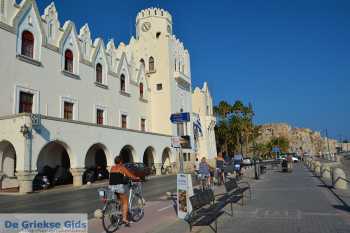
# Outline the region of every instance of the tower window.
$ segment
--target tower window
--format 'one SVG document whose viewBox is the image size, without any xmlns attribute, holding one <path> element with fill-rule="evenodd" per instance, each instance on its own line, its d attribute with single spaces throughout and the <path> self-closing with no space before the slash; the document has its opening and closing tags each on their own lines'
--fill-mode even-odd
<svg viewBox="0 0 350 233">
<path fill-rule="evenodd" d="M 120 90 L 123 92 L 127 91 L 126 90 L 125 77 L 123 73 L 120 78 Z"/>
<path fill-rule="evenodd" d="M 174 62 L 175 68 L 175 72 L 177 69 L 177 67 L 176 58 Z"/>
<path fill-rule="evenodd" d="M 33 94 L 24 92 L 20 92 L 19 101 L 19 113 L 32 113 L 33 99 Z"/>
<path fill-rule="evenodd" d="M 75 104 L 68 102 L 64 102 L 64 119 L 71 120 L 73 119 L 73 105 Z"/>
<path fill-rule="evenodd" d="M 159 82 L 156 86 L 157 90 L 159 91 L 163 89 L 161 82 L 160 84 Z"/>
<path fill-rule="evenodd" d="M 24 31 L 22 34 L 22 41 L 21 54 L 28 57 L 33 58 L 34 42 L 34 37 L 32 33 L 28 31 Z"/>
<path fill-rule="evenodd" d="M 99 62 L 96 66 L 96 82 L 98 83 L 102 83 L 102 66 Z"/>
<path fill-rule="evenodd" d="M 157 32 L 156 35 L 157 40 L 160 36 L 162 34 L 160 33 L 162 32 Z"/>
<path fill-rule="evenodd" d="M 121 116 L 121 127 L 123 128 L 127 128 L 127 115 L 123 114 Z"/>
<path fill-rule="evenodd" d="M 104 116 L 103 118 L 104 112 L 102 109 L 97 109 L 96 114 L 96 123 L 100 125 L 102 125 L 104 121 Z"/>
<path fill-rule="evenodd" d="M 139 86 L 140 98 L 143 98 L 144 96 L 144 87 L 143 83 L 140 83 Z"/>
<path fill-rule="evenodd" d="M 49 30 L 48 35 L 49 33 L 49 38 L 52 38 L 53 36 L 53 24 L 54 23 L 50 22 L 48 28 L 48 32 Z"/>
<path fill-rule="evenodd" d="M 155 58 L 151 57 L 149 59 L 149 71 L 152 72 L 153 72 L 155 68 L 154 65 L 154 59 Z"/>
<path fill-rule="evenodd" d="M 144 131 L 142 132 L 146 131 L 146 119 L 142 118 L 140 124 L 141 131 Z"/>
<path fill-rule="evenodd" d="M 65 52 L 65 57 L 64 70 L 65 70 L 69 72 L 73 73 L 73 54 L 71 50 L 67 49 Z"/>
</svg>

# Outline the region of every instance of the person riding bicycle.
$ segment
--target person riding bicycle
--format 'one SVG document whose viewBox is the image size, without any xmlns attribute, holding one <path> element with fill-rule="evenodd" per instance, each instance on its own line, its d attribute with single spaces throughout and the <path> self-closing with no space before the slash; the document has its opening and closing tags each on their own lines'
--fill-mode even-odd
<svg viewBox="0 0 350 233">
<path fill-rule="evenodd" d="M 223 183 L 224 179 L 224 164 L 225 162 L 222 156 L 222 154 L 220 151 L 216 159 L 216 170 L 218 177 L 218 182 L 220 186 Z"/>
<path fill-rule="evenodd" d="M 207 183 L 210 184 L 211 184 L 211 171 L 210 173 L 211 168 L 210 167 L 206 161 L 206 159 L 204 156 L 201 160 L 201 162 L 199 164 L 199 173 L 201 176 L 202 177 L 206 177 L 207 179 Z"/>
<path fill-rule="evenodd" d="M 121 223 L 126 226 L 130 226 L 128 219 L 128 203 L 129 183 L 129 179 L 136 181 L 140 181 L 140 178 L 138 177 L 126 167 L 123 165 L 123 161 L 120 155 L 115 158 L 115 165 L 111 167 L 110 175 L 109 186 L 112 191 L 114 191 L 121 202 L 122 208 L 123 222 Z"/>
</svg>

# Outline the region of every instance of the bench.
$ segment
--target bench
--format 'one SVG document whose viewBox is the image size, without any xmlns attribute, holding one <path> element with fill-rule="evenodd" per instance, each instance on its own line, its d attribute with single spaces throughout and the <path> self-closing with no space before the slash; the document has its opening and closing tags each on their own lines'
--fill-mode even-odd
<svg viewBox="0 0 350 233">
<path fill-rule="evenodd" d="M 225 195 L 230 197 L 234 197 L 236 196 L 241 197 L 242 201 L 242 205 L 244 205 L 244 201 L 245 195 L 244 195 L 246 191 L 249 191 L 249 198 L 251 201 L 252 195 L 250 185 L 248 182 L 243 181 L 237 182 L 235 178 L 228 178 L 224 185 L 225 185 L 225 189 L 226 191 Z M 240 184 L 244 184 L 244 186 L 240 186 Z"/>
<path fill-rule="evenodd" d="M 222 194 L 218 194 L 214 196 L 217 198 L 216 201 L 221 203 L 225 205 L 225 206 L 229 204 L 230 204 L 230 212 L 225 211 L 225 213 L 233 217 L 233 204 L 235 204 L 242 200 L 242 206 L 243 204 L 243 200 L 244 198 L 243 193 L 238 192 L 236 180 L 230 179 L 224 183 L 225 189 L 226 192 Z"/>
<path fill-rule="evenodd" d="M 185 221 L 189 224 L 191 232 L 194 226 L 207 226 L 211 228 L 215 233 L 217 233 L 217 220 L 224 212 L 224 208 L 226 204 L 221 202 L 215 202 L 215 198 L 214 194 L 212 190 L 204 190 L 197 193 L 189 198 L 192 207 L 192 211 L 186 216 Z"/>
</svg>

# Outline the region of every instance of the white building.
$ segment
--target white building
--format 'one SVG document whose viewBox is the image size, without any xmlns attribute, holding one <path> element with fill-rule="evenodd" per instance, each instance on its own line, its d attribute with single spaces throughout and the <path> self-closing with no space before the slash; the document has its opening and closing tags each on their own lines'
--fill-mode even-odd
<svg viewBox="0 0 350 233">
<path fill-rule="evenodd" d="M 32 191 L 32 182 L 36 174 L 40 173 L 45 166 L 61 166 L 71 169 L 74 185 L 82 185 L 82 175 L 86 168 L 97 165 L 111 166 L 116 155 L 122 155 L 125 161 L 143 162 L 147 165 L 155 164 L 158 174 L 161 166 L 175 166 L 179 156 L 171 147 L 171 136 L 184 136 L 189 143 L 183 150 L 183 156 L 186 161 L 193 160 L 196 155 L 212 158 L 216 155 L 214 130 L 215 120 L 212 111 L 212 100 L 206 84 L 202 90 L 196 89 L 192 94 L 190 55 L 183 45 L 172 33 L 172 17 L 167 11 L 155 8 L 146 9 L 138 13 L 136 20 L 136 38 L 132 37 L 128 44 L 120 43 L 117 48 L 112 39 L 105 45 L 103 39 L 99 38 L 92 40 L 90 30 L 87 24 L 77 31 L 73 22 L 67 21 L 61 26 L 54 3 L 49 5 L 40 17 L 35 0 L 24 0 L 18 5 L 15 0 L 0 0 L 0 79 L 1 83 L 0 116 L 0 183 L 3 188 L 18 187 L 23 193 Z M 172 124 L 169 120 L 171 113 L 190 112 L 192 122 L 177 124 Z M 193 123 L 199 117 L 203 130 L 194 130 Z M 42 120 L 37 125 L 37 118 Z"/>
</svg>

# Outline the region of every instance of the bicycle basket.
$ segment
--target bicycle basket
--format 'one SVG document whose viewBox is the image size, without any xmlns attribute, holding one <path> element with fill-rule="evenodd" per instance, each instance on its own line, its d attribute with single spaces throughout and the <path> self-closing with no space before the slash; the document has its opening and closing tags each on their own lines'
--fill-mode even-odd
<svg viewBox="0 0 350 233">
<path fill-rule="evenodd" d="M 104 202 L 108 201 L 113 200 L 115 199 L 115 195 L 113 191 L 108 188 L 102 188 L 98 189 L 99 200 L 100 199 L 103 203 Z"/>
</svg>

